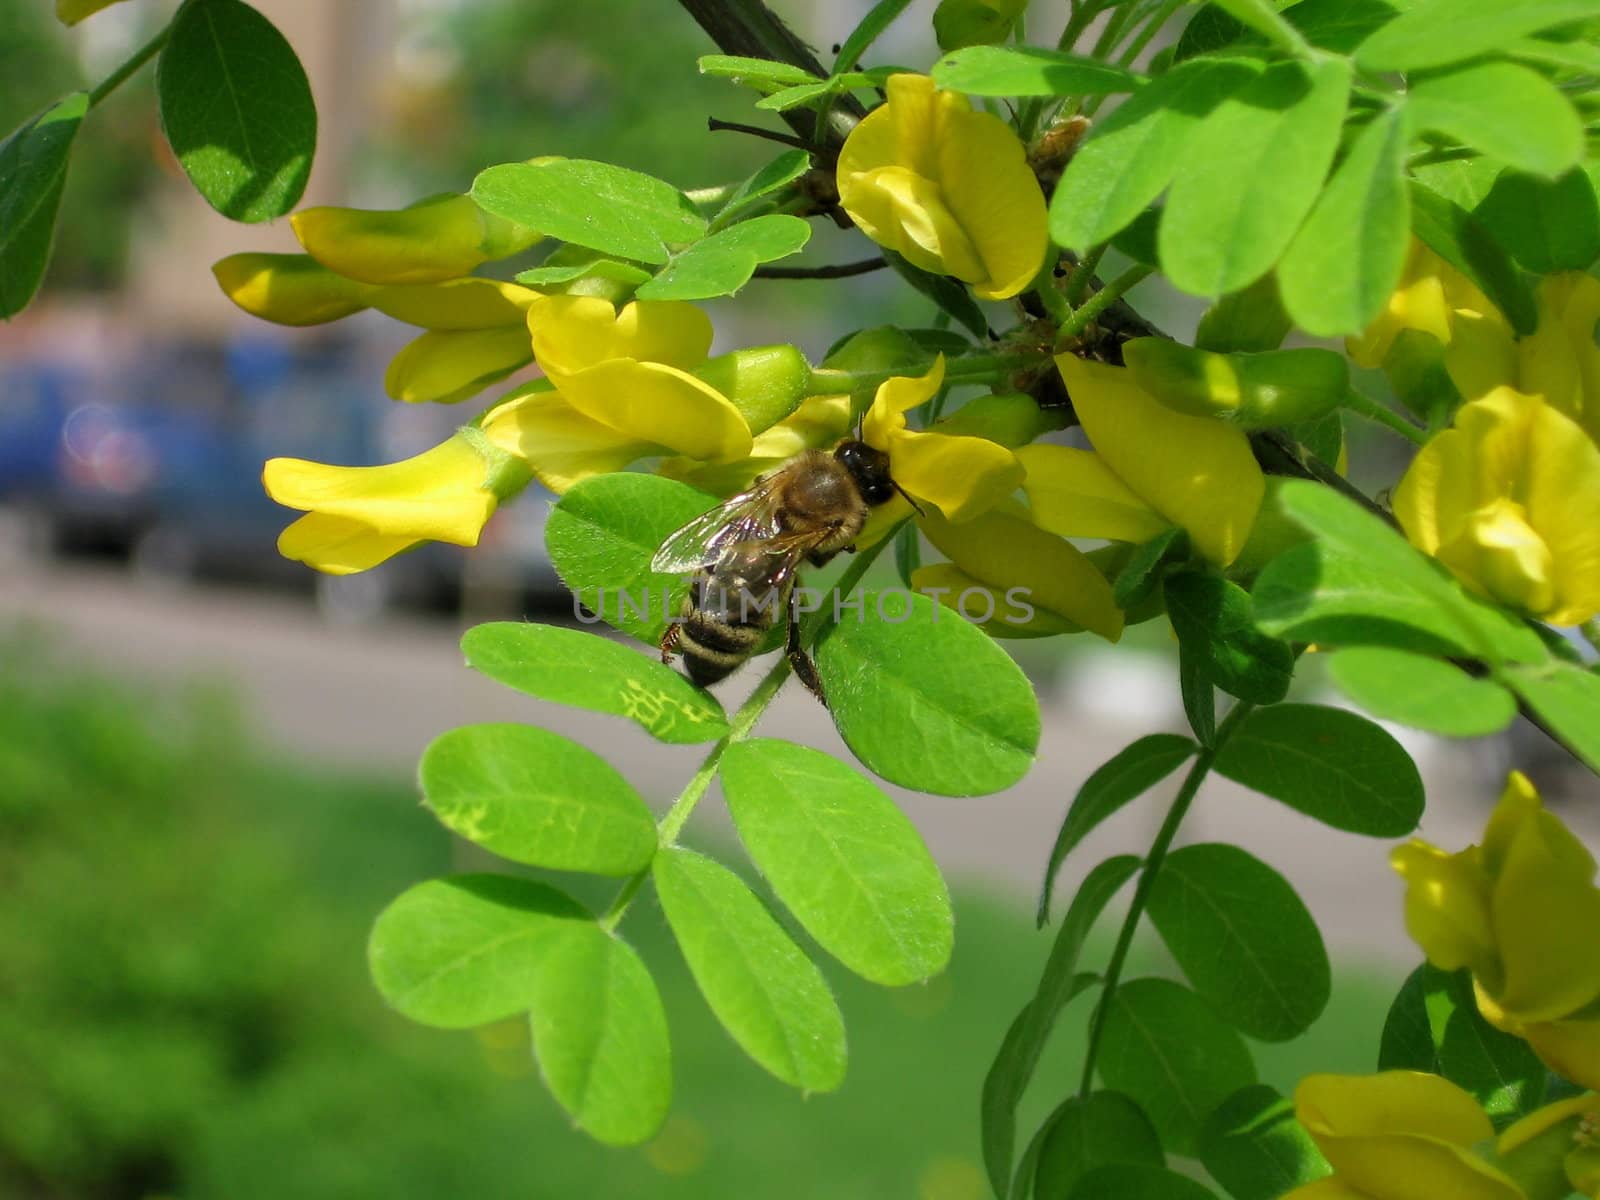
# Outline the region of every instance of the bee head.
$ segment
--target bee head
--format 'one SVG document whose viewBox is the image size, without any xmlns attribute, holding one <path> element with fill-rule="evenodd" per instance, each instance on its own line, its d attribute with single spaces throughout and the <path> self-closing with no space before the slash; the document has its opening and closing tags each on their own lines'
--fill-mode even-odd
<svg viewBox="0 0 1600 1200">
<path fill-rule="evenodd" d="M 858 440 L 848 440 L 841 443 L 834 452 L 835 458 L 849 471 L 867 504 L 874 506 L 884 503 L 894 495 L 896 488 L 890 476 L 888 455 Z"/>
</svg>

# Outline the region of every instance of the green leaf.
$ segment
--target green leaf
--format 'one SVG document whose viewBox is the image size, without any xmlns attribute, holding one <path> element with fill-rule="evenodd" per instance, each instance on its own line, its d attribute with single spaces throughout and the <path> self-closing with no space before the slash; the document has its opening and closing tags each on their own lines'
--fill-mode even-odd
<svg viewBox="0 0 1600 1200">
<path fill-rule="evenodd" d="M 1278 266 L 1284 304 L 1298 325 L 1311 334 L 1326 337 L 1360 332 L 1381 312 L 1399 281 L 1409 246 L 1410 210 L 1404 172 L 1407 131 L 1401 111 L 1385 109 L 1359 134 Z"/>
<path fill-rule="evenodd" d="M 1126 610 L 1140 603 L 1152 594 L 1162 581 L 1160 568 L 1165 562 L 1185 556 L 1188 552 L 1187 538 L 1183 530 L 1174 526 L 1135 548 L 1115 580 L 1113 600 L 1118 607 Z"/>
<path fill-rule="evenodd" d="M 709 858 L 676 847 L 662 852 L 654 861 L 653 876 L 664 913 L 704 997 L 722 1025 L 749 1056 L 780 1080 L 808 1092 L 831 1092 L 844 1080 L 846 1061 L 845 1029 L 842 1017 L 822 974 L 740 877 Z"/>
<path fill-rule="evenodd" d="M 634 265 L 608 258 L 591 258 L 581 263 L 542 266 L 521 271 L 515 277 L 516 282 L 532 287 L 542 287 L 567 283 L 591 277 L 610 280 L 628 285 L 643 283 L 651 278 L 650 273 Z"/>
<path fill-rule="evenodd" d="M 788 63 L 765 59 L 726 55 L 705 55 L 696 60 L 701 74 L 730 79 L 737 84 L 744 84 L 766 90 L 772 90 L 816 81 L 817 77 L 808 71 Z"/>
<path fill-rule="evenodd" d="M 555 943 L 538 973 L 535 988 L 528 998 L 534 1050 L 547 1087 L 582 1129 L 601 1142 L 613 1145 L 636 1145 L 652 1138 L 665 1120 L 671 1097 L 671 1057 L 668 1029 L 659 993 L 646 967 L 631 947 L 590 923 L 579 936 Z"/>
<path fill-rule="evenodd" d="M 267 18 L 241 0 L 201 0 L 180 6 L 158 60 L 156 78 L 161 122 L 168 142 L 193 185 L 214 209 L 236 221 L 261 222 L 288 213 L 300 199 L 310 172 L 317 137 L 317 115 L 309 83 L 294 50 Z"/>
<path fill-rule="evenodd" d="M 1126 854 L 1106 860 L 1094 867 L 1076 892 L 1054 940 L 1035 993 L 1015 1019 L 985 1077 L 980 1103 L 981 1135 L 985 1164 L 997 1196 L 1005 1196 L 1011 1174 L 1017 1106 L 1031 1079 L 1060 1010 L 1087 985 L 1075 968 L 1084 944 L 1094 924 L 1112 898 L 1139 869 L 1140 859 Z"/>
<path fill-rule="evenodd" d="M 1263 1041 L 1284 1041 L 1303 1033 L 1323 1012 L 1330 994 L 1330 966 L 1318 926 L 1290 884 L 1280 874 L 1239 847 L 1218 843 L 1187 845 L 1172 852 L 1156 877 L 1146 902 L 1152 922 L 1195 990 L 1240 1031 Z"/>
<path fill-rule="evenodd" d="M 1537 309 L 1530 283 L 1487 229 L 1469 211 L 1414 179 L 1411 183 L 1413 234 L 1477 285 L 1522 336 L 1532 333 L 1538 325 Z"/>
<path fill-rule="evenodd" d="M 1215 689 L 1208 676 L 1205 664 L 1200 655 L 1190 648 L 1179 645 L 1179 677 L 1181 702 L 1189 725 L 1200 745 L 1208 748 L 1214 745 L 1216 728 L 1216 708 Z"/>
<path fill-rule="evenodd" d="M 783 152 L 742 182 L 729 197 L 712 221 L 713 232 L 728 223 L 729 219 L 751 204 L 785 187 L 801 177 L 811 168 L 811 157 L 806 151 L 797 149 Z"/>
<path fill-rule="evenodd" d="M 1593 181 L 1582 168 L 1574 168 L 1553 181 L 1507 169 L 1499 175 L 1487 196 L 1472 213 L 1523 268 L 1538 274 L 1569 270 L 1586 270 L 1600 254 L 1600 210 Z"/>
<path fill-rule="evenodd" d="M 1149 206 L 1172 180 L 1182 148 L 1195 136 L 1196 127 L 1229 96 L 1260 76 L 1261 64 L 1248 59 L 1202 60 L 1184 64 L 1153 80 L 1095 124 L 1094 128 L 1072 157 L 1052 197 L 1049 218 L 1051 237 L 1057 244 L 1080 253 L 1120 231 Z"/>
<path fill-rule="evenodd" d="M 836 90 L 830 80 L 819 82 L 810 82 L 783 89 L 764 98 L 756 103 L 756 107 L 764 110 L 781 112 L 807 103 L 818 98 L 834 94 Z"/>
<path fill-rule="evenodd" d="M 1536 71 L 1510 62 L 1490 62 L 1468 66 L 1412 82 L 1406 97 L 1406 109 L 1416 130 L 1437 132 L 1520 169 L 1550 177 L 1558 176 L 1581 160 L 1584 144 L 1583 124 L 1576 110 L 1556 87 Z"/>
<path fill-rule="evenodd" d="M 1328 1162 L 1296 1118 L 1293 1103 L 1268 1085 L 1256 1084 L 1233 1094 L 1209 1116 L 1201 1133 L 1197 1154 L 1207 1171 L 1237 1200 L 1275 1200 L 1297 1187 L 1314 1182 L 1330 1173 Z"/>
<path fill-rule="evenodd" d="M 971 95 L 988 96 L 1076 96 L 1101 95 L 1134 91 L 1144 81 L 1142 76 L 1123 67 L 1074 54 L 1031 47 L 1008 47 L 976 45 L 949 53 L 933 67 L 931 75 L 938 86 Z"/>
<path fill-rule="evenodd" d="M 1583 40 L 1561 41 L 1536 37 L 1520 38 L 1503 49 L 1504 53 L 1516 59 L 1588 75 L 1600 74 L 1600 47 Z"/>
<path fill-rule="evenodd" d="M 1123 984 L 1109 1000 L 1097 1068 L 1107 1087 L 1129 1094 L 1149 1116 L 1168 1151 L 1191 1155 L 1204 1121 L 1222 1100 L 1257 1079 L 1250 1052 L 1239 1034 L 1193 991 L 1167 979 L 1145 978 Z M 1122 1199 L 1128 1192 L 1104 1192 Z"/>
<path fill-rule="evenodd" d="M 1478 1098 L 1498 1129 L 1540 1106 L 1548 1072 L 1527 1043 L 1490 1025 L 1479 1013 L 1469 972 L 1446 972 L 1425 963 L 1409 976 L 1391 1006 L 1382 1035 L 1379 1070 L 1419 1070 L 1442 1075 Z"/>
<path fill-rule="evenodd" d="M 1286 694 L 1296 659 L 1290 645 L 1255 628 L 1249 593 L 1219 575 L 1201 571 L 1189 571 L 1167 577 L 1164 587 L 1167 608 L 1180 644 L 1209 683 L 1234 696 L 1260 704 L 1274 704 Z"/>
<path fill-rule="evenodd" d="M 649 644 L 659 642 L 669 614 L 676 615 L 688 587 L 682 577 L 651 572 L 649 563 L 665 537 L 716 504 L 716 498 L 678 482 L 647 474 L 623 472 L 592 477 L 577 484 L 551 509 L 545 529 L 546 544 L 554 567 L 581 602 L 611 625 Z"/>
<path fill-rule="evenodd" d="M 872 45 L 909 4 L 911 0 L 880 0 L 863 17 L 840 47 L 834 66 L 834 74 L 838 74 L 850 71 L 856 66 L 865 50 Z"/>
<path fill-rule="evenodd" d="M 921 594 L 865 592 L 858 612 L 841 609 L 842 620 L 825 631 L 815 656 L 837 729 L 854 754 L 872 771 L 892 783 L 941 795 L 974 796 L 1000 791 L 1024 777 L 1035 759 L 1040 731 L 1038 701 L 1031 685 L 1012 659 L 981 631 Z"/>
<path fill-rule="evenodd" d="M 1336 409 L 1318 418 L 1288 426 L 1286 431 L 1293 440 L 1301 444 L 1312 456 L 1326 464 L 1337 464 L 1345 443 L 1344 428 L 1340 410 Z"/>
<path fill-rule="evenodd" d="M 1567 663 L 1552 661 L 1542 667 L 1512 667 L 1503 677 L 1528 705 L 1590 769 L 1600 774 L 1600 675 Z"/>
<path fill-rule="evenodd" d="M 0 146 L 0 319 L 9 319 L 27 306 L 41 283 L 50 256 L 55 222 L 74 139 L 87 109 L 87 93 L 76 92 L 56 102 L 12 132 Z"/>
<path fill-rule="evenodd" d="M 470 874 L 426 881 L 403 892 L 377 917 L 368 946 L 370 972 L 385 1001 L 409 1019 L 438 1028 L 462 1029 L 497 1021 L 527 1010 L 554 950 L 565 942 L 582 938 L 587 930 L 598 930 L 590 913 L 566 895 L 544 884 L 495 874 Z"/>
<path fill-rule="evenodd" d="M 1341 54 L 1348 54 L 1378 28 L 1398 16 L 1398 8 L 1387 0 L 1299 0 L 1285 8 L 1283 0 L 1274 0 L 1284 20 L 1314 46 Z M 1217 4 L 1203 6 L 1186 28 L 1177 48 L 1176 59 L 1182 61 L 1200 54 L 1226 48 L 1234 52 L 1268 44 L 1266 38 L 1225 13 Z"/>
<path fill-rule="evenodd" d="M 1283 307 L 1276 274 L 1267 274 L 1246 288 L 1226 294 L 1213 303 L 1200 318 L 1195 337 L 1195 347 L 1217 353 L 1262 352 L 1278 349 L 1290 328 L 1291 322 Z"/>
<path fill-rule="evenodd" d="M 1070 1194 L 1070 1200 L 1164 1200 L 1216 1200 L 1215 1193 L 1196 1181 L 1162 1166 L 1142 1164 L 1117 1164 L 1098 1167 L 1083 1176 Z"/>
<path fill-rule="evenodd" d="M 1399 837 L 1412 831 L 1421 817 L 1424 801 L 1423 785 L 1414 762 L 1396 740 L 1382 728 L 1357 714 L 1319 705 L 1283 704 L 1249 713 L 1218 754 L 1215 767 L 1221 774 L 1339 830 L 1378 837 Z"/>
<path fill-rule="evenodd" d="M 558 239 L 605 253 L 656 265 L 668 263 L 673 245 L 698 241 L 706 232 L 706 222 L 682 192 L 657 178 L 607 163 L 574 159 L 553 159 L 535 163 L 509 163 L 490 167 L 475 177 L 471 196 L 484 210 Z"/>
<path fill-rule="evenodd" d="M 1130 1098 L 1114 1091 L 1096 1091 L 1085 1097 L 1074 1097 L 1065 1102 L 1053 1116 L 1050 1129 L 1041 1146 L 1034 1178 L 1034 1196 L 1039 1200 L 1056 1200 L 1069 1196 L 1078 1180 L 1094 1168 L 1116 1164 L 1140 1164 L 1159 1167 L 1165 1164 L 1160 1141 L 1148 1118 Z"/>
<path fill-rule="evenodd" d="M 797 216 L 769 213 L 735 224 L 694 244 L 674 256 L 655 278 L 639 287 L 636 294 L 641 300 L 698 300 L 733 294 L 750 279 L 759 264 L 797 253 L 810 238 L 810 224 Z"/>
<path fill-rule="evenodd" d="M 967 287 L 950 277 L 930 273 L 914 265 L 892 250 L 882 249 L 881 253 L 892 270 L 917 291 L 932 301 L 939 309 L 948 314 L 981 341 L 987 341 L 989 323 Z"/>
<path fill-rule="evenodd" d="M 912 588 L 912 575 L 921 567 L 921 547 L 918 530 L 914 523 L 907 522 L 895 536 L 893 550 L 897 575 L 901 582 L 908 590 Z"/>
<path fill-rule="evenodd" d="M 1066 857 L 1089 833 L 1116 812 L 1169 775 L 1196 752 L 1197 746 L 1191 739 L 1176 734 L 1158 733 L 1144 736 L 1125 747 L 1088 777 L 1077 792 L 1057 835 L 1046 870 L 1037 913 L 1037 924 L 1042 927 L 1047 921 L 1055 878 Z"/>
<path fill-rule="evenodd" d="M 819 944 L 852 971 L 873 982 L 895 987 L 926 979 L 945 968 L 953 943 L 953 918 L 945 882 L 916 829 L 885 793 L 845 764 L 820 751 L 775 739 L 754 739 L 730 745 L 721 762 L 722 786 L 740 840 L 780 900 Z"/>
<path fill-rule="evenodd" d="M 1511 40 L 1568 22 L 1600 15 L 1598 0 L 1440 0 L 1422 0 L 1360 44 L 1356 52 L 1356 63 L 1364 70 L 1381 72 L 1414 70 L 1460 62 L 1503 49 Z"/>
<path fill-rule="evenodd" d="M 1310 47 L 1298 30 L 1277 11 L 1277 6 L 1267 0 L 1214 0 L 1217 6 L 1282 49 L 1294 54 L 1306 54 Z"/>
<path fill-rule="evenodd" d="M 517 863 L 612 876 L 630 875 L 649 865 L 658 840 L 652 815 L 632 786 L 603 757 L 554 732 L 527 725 L 494 723 L 465 726 L 435 738 L 422 756 L 419 772 L 425 801 L 445 826 L 466 839 Z"/>
<path fill-rule="evenodd" d="M 499 682 L 537 698 L 632 720 L 660 741 L 683 745 L 717 740 L 727 732 L 726 715 L 717 700 L 676 671 L 625 646 L 598 635 L 554 626 L 514 622 L 491 622 L 466 631 L 461 644 L 468 665 Z"/>
<path fill-rule="evenodd" d="M 1310 66 L 1288 61 L 1269 66 L 1257 79 L 1222 101 L 1183 144 L 1159 231 L 1158 246 L 1163 269 L 1175 286 L 1196 295 L 1220 295 L 1246 286 L 1270 269 L 1281 256 L 1317 198 L 1339 142 L 1350 82 L 1348 62 L 1328 57 Z"/>
<path fill-rule="evenodd" d="M 1483 736 L 1504 729 L 1516 717 L 1516 700 L 1504 687 L 1490 679 L 1474 678 L 1455 665 L 1433 657 L 1385 647 L 1354 647 L 1337 651 L 1327 659 L 1331 677 L 1352 700 L 1377 717 L 1451 737 Z"/>
</svg>

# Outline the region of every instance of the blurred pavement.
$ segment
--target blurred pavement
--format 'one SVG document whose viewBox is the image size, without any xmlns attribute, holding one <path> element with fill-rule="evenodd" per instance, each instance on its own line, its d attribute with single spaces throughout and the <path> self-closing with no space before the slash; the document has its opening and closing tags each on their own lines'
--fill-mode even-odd
<svg viewBox="0 0 1600 1200">
<path fill-rule="evenodd" d="M 61 660 L 162 688 L 184 680 L 228 683 L 238 694 L 261 742 L 311 762 L 408 774 L 425 743 L 447 729 L 473 722 L 524 719 L 600 748 L 658 807 L 665 804 L 692 772 L 706 748 L 662 746 L 623 721 L 532 700 L 477 675 L 463 665 L 454 628 L 444 622 L 397 619 L 358 628 L 329 626 L 301 600 L 240 592 L 138 588 L 122 573 L 78 567 L 29 565 L 0 574 L 0 641 L 21 631 L 44 640 Z M 996 796 L 962 799 L 922 796 L 890 788 L 922 830 L 948 874 L 1031 905 L 1061 816 L 1082 779 L 1124 744 L 1148 731 L 1183 729 L 1173 668 L 1150 655 L 1094 651 L 1071 659 L 1062 686 L 1044 688 L 1045 730 L 1039 764 L 1021 784 Z M 1401 888 L 1386 863 L 1389 842 L 1338 833 L 1222 779 L 1211 780 L 1184 825 L 1179 841 L 1230 840 L 1245 846 L 1291 878 L 1333 945 L 1404 966 L 1418 958 L 1401 925 Z M 1421 835 L 1452 850 L 1476 839 L 1506 765 L 1499 743 L 1453 743 L 1401 733 L 1425 774 L 1430 802 Z M 1069 859 L 1056 893 L 1063 898 L 1099 858 L 1147 845 L 1177 784 L 1176 776 L 1108 822 Z M 768 711 L 757 730 L 846 755 L 823 709 L 798 688 L 790 688 Z M 1600 788 L 1593 778 L 1564 774 L 1571 802 L 1561 810 L 1592 846 L 1600 845 Z M 747 669 L 719 693 L 730 712 L 761 672 Z M 719 803 L 700 806 L 687 834 L 726 825 Z"/>
</svg>

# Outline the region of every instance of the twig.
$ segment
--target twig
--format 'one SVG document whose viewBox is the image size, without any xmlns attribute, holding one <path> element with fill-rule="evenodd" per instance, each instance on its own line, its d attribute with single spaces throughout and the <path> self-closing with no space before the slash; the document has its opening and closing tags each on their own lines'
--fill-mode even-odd
<svg viewBox="0 0 1600 1200">
<path fill-rule="evenodd" d="M 794 135 L 747 124 L 726 121 L 713 117 L 707 117 L 708 128 L 712 131 L 730 131 L 739 132 L 813 153 L 818 153 L 818 147 L 812 143 Z"/>
<path fill-rule="evenodd" d="M 836 279 L 866 274 L 887 267 L 887 261 L 880 256 L 852 262 L 811 267 L 794 267 L 760 266 L 755 269 L 754 276 L 758 278 L 779 279 Z"/>
</svg>

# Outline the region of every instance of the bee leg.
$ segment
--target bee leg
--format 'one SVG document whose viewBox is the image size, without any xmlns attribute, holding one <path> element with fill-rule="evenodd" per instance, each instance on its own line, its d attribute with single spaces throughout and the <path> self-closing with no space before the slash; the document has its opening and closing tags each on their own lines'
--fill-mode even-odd
<svg viewBox="0 0 1600 1200">
<path fill-rule="evenodd" d="M 788 613 L 786 644 L 786 654 L 796 676 L 826 709 L 828 704 L 822 682 L 813 660 L 801 644 L 801 629 L 794 596 L 791 596 Z"/>
<path fill-rule="evenodd" d="M 677 622 L 671 622 L 665 628 L 659 644 L 662 663 L 670 665 L 680 639 L 682 626 Z"/>
</svg>

